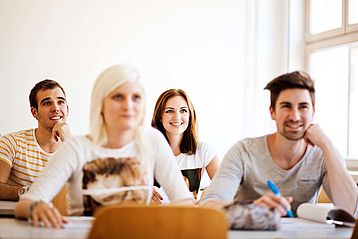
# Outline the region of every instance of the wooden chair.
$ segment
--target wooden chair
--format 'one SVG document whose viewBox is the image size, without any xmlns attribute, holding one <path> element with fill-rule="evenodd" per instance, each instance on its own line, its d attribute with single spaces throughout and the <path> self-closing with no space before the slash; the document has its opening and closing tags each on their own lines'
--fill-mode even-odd
<svg viewBox="0 0 358 239">
<path fill-rule="evenodd" d="M 352 239 L 358 239 L 358 218 L 355 223 L 355 228 L 354 226 L 353 232 L 351 238 Z"/>
<path fill-rule="evenodd" d="M 222 239 L 227 238 L 228 224 L 226 217 L 224 213 L 214 209 L 184 206 L 148 206 L 129 205 L 125 206 L 115 206 L 102 208 L 95 216 L 96 218 L 93 226 L 89 234 L 89 239 L 114 238 L 158 239 L 167 238 L 175 239 L 182 238 L 189 238 Z"/>
<path fill-rule="evenodd" d="M 67 184 L 66 184 L 52 201 L 54 205 L 59 211 L 63 216 L 67 216 Z"/>
<path fill-rule="evenodd" d="M 318 201 L 316 202 L 321 203 L 332 203 L 332 202 L 329 198 L 326 193 L 323 189 L 322 187 L 321 187 L 318 199 Z"/>
</svg>

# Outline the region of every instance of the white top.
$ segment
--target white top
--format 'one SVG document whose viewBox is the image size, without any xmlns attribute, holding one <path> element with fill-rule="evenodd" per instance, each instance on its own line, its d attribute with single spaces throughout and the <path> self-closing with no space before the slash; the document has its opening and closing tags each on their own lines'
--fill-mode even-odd
<svg viewBox="0 0 358 239">
<path fill-rule="evenodd" d="M 209 147 L 209 145 L 203 142 L 199 142 L 198 146 L 195 154 L 190 155 L 182 153 L 176 156 L 175 157 L 178 165 L 187 184 L 189 191 L 193 193 L 195 199 L 200 199 L 200 193 L 199 191 L 202 179 L 205 169 L 211 161 L 215 156 L 216 152 Z M 166 190 L 155 188 L 160 193 L 163 198 L 162 203 L 168 203 L 166 192 Z"/>
<path fill-rule="evenodd" d="M 213 158 L 214 158 L 216 154 L 205 142 L 199 142 L 198 146 L 195 154 L 190 155 L 181 153 L 175 157 L 182 173 L 184 177 L 188 179 L 187 183 L 189 183 L 189 191 L 198 193 L 200 186 L 201 179 L 206 168 Z"/>
<path fill-rule="evenodd" d="M 83 214 L 83 204 L 82 200 L 83 194 L 82 188 L 83 172 L 83 167 L 86 163 L 103 158 L 132 158 L 138 156 L 138 151 L 134 140 L 123 147 L 118 149 L 112 149 L 104 148 L 94 144 L 83 136 L 73 138 L 65 141 L 57 151 L 37 181 L 33 185 L 28 193 L 24 194 L 20 199 L 38 200 L 42 200 L 46 202 L 50 202 L 60 190 L 67 181 L 69 182 L 68 187 L 68 209 L 69 215 L 79 215 Z M 176 200 L 193 198 L 186 186 L 179 169 L 176 163 L 171 149 L 162 134 L 153 128 L 143 129 L 143 138 L 145 143 L 148 143 L 147 147 L 146 156 L 148 168 L 146 184 L 152 189 L 154 175 L 159 183 L 163 186 L 168 195 L 170 200 Z"/>
</svg>

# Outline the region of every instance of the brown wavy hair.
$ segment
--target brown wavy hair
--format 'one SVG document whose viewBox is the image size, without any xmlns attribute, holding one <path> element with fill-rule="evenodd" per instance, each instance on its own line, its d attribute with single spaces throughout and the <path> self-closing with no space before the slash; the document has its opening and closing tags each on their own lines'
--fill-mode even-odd
<svg viewBox="0 0 358 239">
<path fill-rule="evenodd" d="M 185 100 L 188 106 L 189 110 L 189 123 L 187 129 L 184 131 L 182 140 L 180 144 L 180 149 L 181 153 L 183 153 L 191 155 L 196 153 L 198 143 L 197 122 L 195 110 L 191 101 L 189 97 L 184 90 L 180 89 L 169 89 L 161 94 L 157 100 L 155 106 L 151 123 L 152 127 L 157 129 L 164 135 L 169 143 L 166 133 L 166 131 L 161 121 L 165 108 L 166 102 L 171 98 L 177 96 L 182 96 Z"/>
</svg>

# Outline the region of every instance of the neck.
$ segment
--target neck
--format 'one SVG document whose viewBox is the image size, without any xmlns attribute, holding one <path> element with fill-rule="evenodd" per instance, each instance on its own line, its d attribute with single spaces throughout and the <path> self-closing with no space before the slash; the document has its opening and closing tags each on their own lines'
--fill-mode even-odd
<svg viewBox="0 0 358 239">
<path fill-rule="evenodd" d="M 276 164 L 282 168 L 287 170 L 295 166 L 303 157 L 306 151 L 307 147 L 307 143 L 302 139 L 294 141 L 293 140 L 289 140 L 282 136 L 278 133 L 274 133 L 276 134 L 269 135 L 267 139 L 268 145 L 269 150 L 272 157 Z"/>
<path fill-rule="evenodd" d="M 61 142 L 54 139 L 52 135 L 52 129 L 48 129 L 41 127 L 37 127 L 39 128 L 35 129 L 35 134 L 36 140 L 42 149 L 49 153 L 54 153 L 58 148 L 61 144 Z"/>
<path fill-rule="evenodd" d="M 135 132 L 134 130 L 124 130 L 126 131 L 121 131 L 120 133 L 112 131 L 110 132 L 107 131 L 108 138 L 107 143 L 106 142 L 103 146 L 106 148 L 120 148 L 124 146 L 130 142 L 134 138 Z"/>
<path fill-rule="evenodd" d="M 181 134 L 177 135 L 167 135 L 167 136 L 169 143 L 170 146 L 175 156 L 179 155 L 181 153 L 180 148 L 180 143 L 181 145 L 183 135 Z"/>
</svg>

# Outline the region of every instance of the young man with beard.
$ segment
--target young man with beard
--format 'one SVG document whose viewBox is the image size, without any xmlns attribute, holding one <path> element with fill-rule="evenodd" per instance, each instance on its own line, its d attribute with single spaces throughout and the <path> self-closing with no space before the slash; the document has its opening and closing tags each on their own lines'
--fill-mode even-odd
<svg viewBox="0 0 358 239">
<path fill-rule="evenodd" d="M 357 186 L 348 172 L 344 160 L 333 143 L 325 134 L 318 124 L 312 124 L 315 108 L 315 92 L 314 83 L 307 73 L 297 71 L 282 75 L 269 82 L 265 88 L 271 92 L 270 114 L 272 119 L 276 122 L 277 132 L 269 135 L 241 140 L 232 147 L 226 155 L 217 174 L 209 187 L 203 195 L 202 204 L 209 206 L 218 206 L 237 200 L 244 203 L 253 203 L 268 208 L 277 208 L 282 215 L 286 215 L 286 210 L 292 207 L 294 214 L 299 205 L 306 202 L 316 203 L 321 184 L 335 205 L 346 210 L 351 213 L 357 213 L 357 201 L 358 193 Z M 272 193 L 267 185 L 267 179 L 272 180 L 278 187 L 284 197 L 278 197 Z"/>
<path fill-rule="evenodd" d="M 0 200 L 18 200 L 19 196 L 27 191 L 32 182 L 37 178 L 45 166 L 51 156 L 58 148 L 65 139 L 71 136 L 66 120 L 68 115 L 68 107 L 64 90 L 57 81 L 49 80 L 43 80 L 35 85 L 31 91 L 29 97 L 32 116 L 38 120 L 38 127 L 34 129 L 29 129 L 11 133 L 5 135 L 0 138 Z"/>
</svg>

